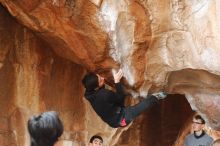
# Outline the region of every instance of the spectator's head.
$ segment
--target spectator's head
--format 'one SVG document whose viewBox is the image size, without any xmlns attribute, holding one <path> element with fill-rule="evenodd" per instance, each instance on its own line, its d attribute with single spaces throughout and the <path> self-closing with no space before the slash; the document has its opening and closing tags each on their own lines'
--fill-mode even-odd
<svg viewBox="0 0 220 146">
<path fill-rule="evenodd" d="M 220 146 L 220 139 L 218 139 L 216 140 L 212 143 L 212 146 Z"/>
<path fill-rule="evenodd" d="M 197 116 L 194 116 L 192 123 L 193 121 L 192 126 L 194 132 L 200 131 L 204 128 L 205 124 L 205 120 L 199 115 L 195 115 Z"/>
<path fill-rule="evenodd" d="M 95 135 L 91 137 L 89 142 L 89 146 L 102 146 L 103 144 L 103 140 L 101 136 Z"/>
<path fill-rule="evenodd" d="M 102 87 L 103 86 L 105 82 L 103 77 L 97 74 L 91 73 L 89 73 L 85 75 L 82 81 L 82 83 L 86 89 L 88 91 L 92 91 L 99 87 Z"/>
<path fill-rule="evenodd" d="M 31 141 L 31 146 L 53 146 L 56 141 L 58 141 L 58 138 L 62 135 L 63 131 L 63 126 L 61 121 L 59 118 L 57 113 L 53 111 L 48 111 L 50 112 L 45 112 L 37 116 L 32 116 L 28 121 L 28 130 L 30 135 Z"/>
</svg>

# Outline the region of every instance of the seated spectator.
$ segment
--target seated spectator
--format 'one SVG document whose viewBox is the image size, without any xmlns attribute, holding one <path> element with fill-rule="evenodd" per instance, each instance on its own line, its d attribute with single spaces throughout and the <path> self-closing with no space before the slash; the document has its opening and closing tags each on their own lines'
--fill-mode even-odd
<svg viewBox="0 0 220 146">
<path fill-rule="evenodd" d="M 31 141 L 31 146 L 54 146 L 54 145 L 58 140 L 58 138 L 62 135 L 63 131 L 63 125 L 60 119 L 59 118 L 57 113 L 53 111 L 48 111 L 50 112 L 45 112 L 41 114 L 36 116 L 32 116 L 28 121 L 28 130 L 30 135 Z"/>
</svg>

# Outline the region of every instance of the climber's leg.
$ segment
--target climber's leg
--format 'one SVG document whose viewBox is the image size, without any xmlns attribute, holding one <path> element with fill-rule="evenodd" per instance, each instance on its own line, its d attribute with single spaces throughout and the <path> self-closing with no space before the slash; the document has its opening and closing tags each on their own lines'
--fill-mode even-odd
<svg viewBox="0 0 220 146">
<path fill-rule="evenodd" d="M 128 124 L 132 121 L 139 115 L 144 111 L 147 109 L 151 108 L 153 105 L 157 104 L 160 99 L 164 99 L 167 95 L 167 94 L 163 92 L 158 92 L 160 93 L 155 93 L 151 95 L 150 95 L 144 99 L 144 100 L 137 104 L 133 106 L 126 107 L 125 110 L 125 114 L 124 119 L 125 117 L 126 124 Z"/>
</svg>

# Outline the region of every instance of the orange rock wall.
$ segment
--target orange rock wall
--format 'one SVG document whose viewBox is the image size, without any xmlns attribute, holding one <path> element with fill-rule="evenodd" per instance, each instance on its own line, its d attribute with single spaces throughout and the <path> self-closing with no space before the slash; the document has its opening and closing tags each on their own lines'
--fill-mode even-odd
<svg viewBox="0 0 220 146">
<path fill-rule="evenodd" d="M 118 131 L 109 127 L 100 120 L 91 108 L 87 101 L 83 97 L 83 88 L 81 84 L 81 79 L 85 72 L 85 69 L 78 65 L 72 62 L 57 56 L 48 44 L 31 31 L 21 25 L 9 15 L 7 11 L 1 6 L 0 9 L 0 33 L 2 34 L 0 37 L 0 56 L 1 60 L 0 77 L 1 81 L 0 92 L 0 144 L 2 146 L 10 145 L 21 146 L 29 146 L 29 136 L 27 130 L 27 120 L 31 115 L 40 113 L 44 111 L 53 110 L 57 111 L 59 113 L 64 124 L 65 131 L 61 138 L 61 145 L 72 144 L 82 146 L 87 144 L 89 138 L 93 135 L 98 133 L 102 135 L 105 140 L 106 144 L 111 142 L 114 135 L 120 134 L 122 130 Z"/>
<path fill-rule="evenodd" d="M 97 116 L 83 97 L 83 90 L 80 81 L 86 70 L 94 71 L 105 76 L 107 81 L 112 83 L 112 69 L 122 68 L 124 75 L 123 82 L 133 96 L 144 96 L 149 93 L 164 90 L 171 94 L 184 94 L 192 109 L 198 112 L 206 119 L 209 126 L 216 130 L 220 130 L 220 88 L 219 84 L 220 78 L 220 69 L 219 62 L 220 54 L 219 47 L 220 38 L 219 34 L 220 4 L 218 0 L 187 1 L 169 0 L 123 0 L 119 1 L 109 0 L 47 0 L 43 1 L 37 0 L 0 0 L 0 77 L 2 85 L 0 87 L 0 131 L 0 142 L 7 144 L 29 145 L 28 136 L 26 129 L 26 122 L 30 115 L 47 110 L 58 110 L 66 126 L 64 134 L 62 138 L 64 143 L 84 145 L 90 136 L 101 131 L 107 145 L 115 145 L 124 129 L 112 129 L 106 126 Z M 134 132 L 136 136 L 142 132 L 141 128 Z M 138 140 L 134 144 L 142 144 L 143 139 Z M 153 116 L 149 119 L 158 119 Z M 165 109 L 172 105 L 168 104 Z"/>
</svg>

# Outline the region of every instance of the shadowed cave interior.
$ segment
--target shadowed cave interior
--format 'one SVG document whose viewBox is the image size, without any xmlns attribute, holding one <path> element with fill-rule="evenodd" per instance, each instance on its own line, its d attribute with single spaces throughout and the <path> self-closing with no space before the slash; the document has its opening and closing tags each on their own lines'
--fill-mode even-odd
<svg viewBox="0 0 220 146">
<path fill-rule="evenodd" d="M 194 112 L 192 111 L 190 106 L 186 99 L 183 95 L 175 94 L 172 95 L 168 95 L 167 99 L 163 101 L 160 101 L 160 103 L 144 113 L 141 117 L 136 120 L 135 121 L 133 125 L 129 128 L 127 132 L 123 133 L 122 136 L 119 141 L 118 146 L 136 145 L 145 146 L 151 145 L 154 146 L 169 146 L 174 145 L 176 141 L 177 142 L 182 143 L 177 140 L 185 129 L 185 133 L 190 132 L 187 128 L 189 123 L 189 120 L 191 124 L 191 119 Z M 140 137 L 138 136 L 141 135 Z"/>
</svg>

